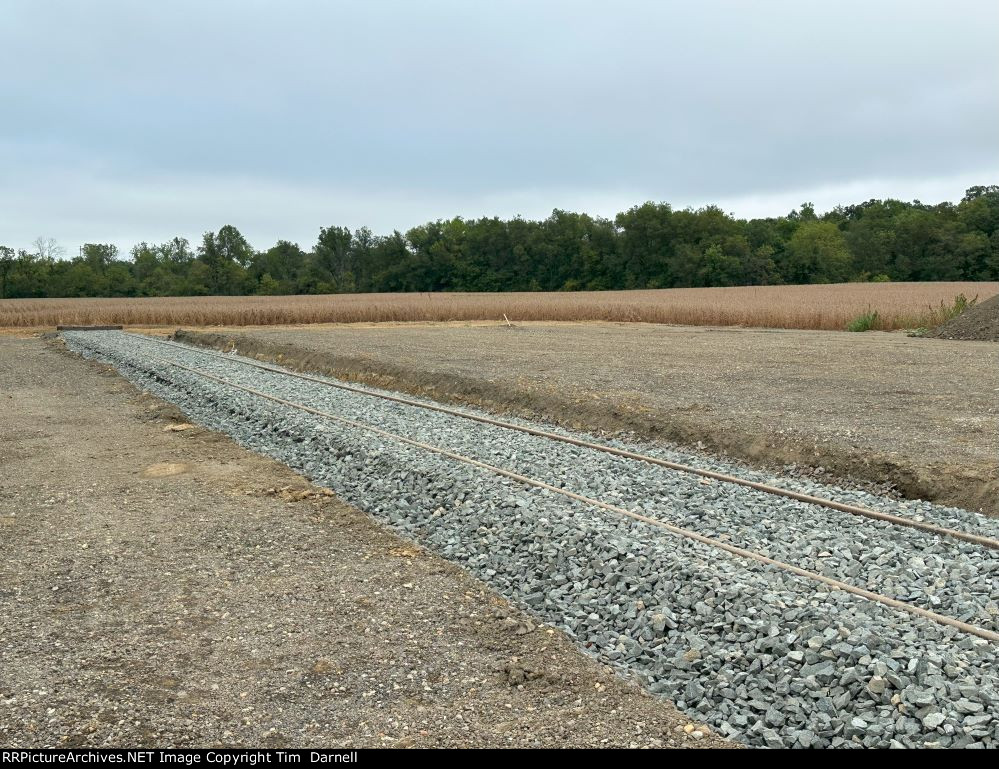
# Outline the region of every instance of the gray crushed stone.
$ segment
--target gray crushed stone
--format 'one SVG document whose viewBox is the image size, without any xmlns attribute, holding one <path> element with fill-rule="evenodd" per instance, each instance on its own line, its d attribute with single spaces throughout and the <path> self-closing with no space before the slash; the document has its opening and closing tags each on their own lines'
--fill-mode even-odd
<svg viewBox="0 0 999 769">
<path fill-rule="evenodd" d="M 997 649 L 985 640 L 857 598 L 586 505 L 365 431 L 280 405 L 168 365 L 168 359 L 280 397 L 423 441 L 736 544 L 982 627 L 999 628 L 999 554 L 974 545 L 877 522 L 658 467 L 256 369 L 191 348 L 168 347 L 121 332 L 69 333 L 63 335 L 72 350 L 110 363 L 134 383 L 179 406 L 192 419 L 291 466 L 396 529 L 463 566 L 544 621 L 567 631 L 588 654 L 645 679 L 650 690 L 674 700 L 681 709 L 732 738 L 767 747 L 995 747 L 999 742 Z M 999 523 L 970 512 L 916 501 L 901 502 L 803 480 L 781 481 L 789 488 L 997 537 Z M 686 452 L 617 441 L 616 445 L 669 459 L 773 483 L 774 478 Z"/>
</svg>

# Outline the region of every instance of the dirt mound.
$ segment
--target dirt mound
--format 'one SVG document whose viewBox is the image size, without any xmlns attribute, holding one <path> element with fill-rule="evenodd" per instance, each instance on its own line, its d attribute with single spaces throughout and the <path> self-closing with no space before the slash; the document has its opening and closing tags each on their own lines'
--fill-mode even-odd
<svg viewBox="0 0 999 769">
<path fill-rule="evenodd" d="M 969 309 L 960 315 L 930 331 L 926 336 L 934 338 L 964 340 L 999 341 L 999 294 Z"/>
</svg>

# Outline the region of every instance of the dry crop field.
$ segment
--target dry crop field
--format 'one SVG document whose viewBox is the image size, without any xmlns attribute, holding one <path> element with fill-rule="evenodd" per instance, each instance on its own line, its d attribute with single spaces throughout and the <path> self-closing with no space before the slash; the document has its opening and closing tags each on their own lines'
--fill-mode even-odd
<svg viewBox="0 0 999 769">
<path fill-rule="evenodd" d="M 940 322 L 940 304 L 951 305 L 958 294 L 981 301 L 999 293 L 998 282 L 930 282 L 926 283 L 876 283 L 555 293 L 438 293 L 271 296 L 62 299 L 0 299 L 0 327 L 46 327 L 61 324 L 188 325 L 256 325 L 324 323 L 503 320 L 505 316 L 512 321 L 602 321 L 829 330 L 841 330 L 858 315 L 872 310 L 878 313 L 877 329 L 931 327 Z"/>
</svg>

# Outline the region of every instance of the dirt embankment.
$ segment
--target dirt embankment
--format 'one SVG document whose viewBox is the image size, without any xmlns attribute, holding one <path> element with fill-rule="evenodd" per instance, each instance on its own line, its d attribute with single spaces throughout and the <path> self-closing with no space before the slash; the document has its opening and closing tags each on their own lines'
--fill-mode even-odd
<svg viewBox="0 0 999 769">
<path fill-rule="evenodd" d="M 984 343 L 974 346 L 911 338 L 903 335 L 669 327 L 625 324 L 466 326 L 450 325 L 388 328 L 335 326 L 220 332 L 179 331 L 179 340 L 276 362 L 286 366 L 450 402 L 548 420 L 582 430 L 633 433 L 643 438 L 705 449 L 782 471 L 805 472 L 974 510 L 999 515 L 999 481 L 996 468 L 999 371 L 999 348 Z"/>
<path fill-rule="evenodd" d="M 958 316 L 927 333 L 927 337 L 943 339 L 958 340 L 999 341 L 999 295 L 990 299 L 967 310 Z"/>
</svg>

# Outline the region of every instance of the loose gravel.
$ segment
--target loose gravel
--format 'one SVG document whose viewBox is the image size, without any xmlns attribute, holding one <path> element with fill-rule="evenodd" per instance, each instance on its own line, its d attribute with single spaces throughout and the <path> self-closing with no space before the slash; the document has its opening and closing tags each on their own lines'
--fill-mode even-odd
<svg viewBox="0 0 999 769">
<path fill-rule="evenodd" d="M 0 745 L 7 747 L 268 747 L 559 748 L 727 748 L 735 745 L 579 651 L 566 635 L 538 622 L 463 569 L 405 538 L 282 464 L 239 446 L 226 436 L 192 425 L 176 407 L 136 388 L 107 366 L 71 355 L 61 343 L 0 335 L 0 559 Z"/>
<path fill-rule="evenodd" d="M 655 527 L 621 518 L 543 490 L 523 486 L 495 474 L 245 393 L 160 362 L 169 359 L 259 390 L 442 447 L 679 525 L 983 627 L 999 628 L 999 556 L 994 551 L 733 486 L 515 432 L 262 371 L 191 348 L 183 351 L 119 332 L 65 333 L 70 348 L 113 364 L 129 379 L 183 409 L 191 418 L 287 464 L 414 539 L 462 565 L 544 621 L 566 630 L 588 653 L 644 679 L 650 688 L 729 737 L 764 746 L 913 746 L 992 747 L 999 744 L 997 649 L 986 641 L 673 536 Z M 997 537 L 999 525 L 973 513 L 916 502 L 904 503 L 796 480 L 788 487 Z M 652 446 L 628 446 L 639 451 L 724 472 L 734 469 L 717 461 Z"/>
</svg>

